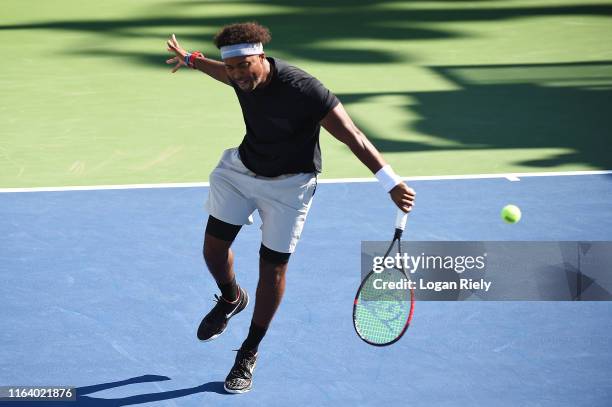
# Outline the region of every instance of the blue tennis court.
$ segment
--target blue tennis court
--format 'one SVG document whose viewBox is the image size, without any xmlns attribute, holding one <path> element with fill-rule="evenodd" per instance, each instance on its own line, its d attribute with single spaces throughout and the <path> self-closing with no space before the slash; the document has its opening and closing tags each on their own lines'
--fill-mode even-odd
<svg viewBox="0 0 612 407">
<path fill-rule="evenodd" d="M 397 344 L 383 349 L 367 346 L 355 336 L 351 320 L 352 302 L 360 277 L 360 241 L 389 239 L 396 210 L 376 182 L 320 183 L 299 248 L 290 262 L 285 299 L 262 345 L 252 393 L 230 396 L 223 391 L 223 380 L 248 329 L 252 308 L 233 319 L 227 332 L 212 343 L 200 343 L 194 336 L 198 323 L 210 307 L 217 288 L 201 258 L 207 187 L 0 193 L 0 310 L 0 385 L 60 385 L 77 387 L 78 401 L 66 405 L 103 406 L 144 405 L 177 406 L 393 405 L 608 406 L 612 400 L 612 302 L 419 302 L 409 331 Z M 504 178 L 417 180 L 409 183 L 419 194 L 405 234 L 407 240 L 612 240 L 612 175 L 524 176 L 514 181 Z M 243 229 L 234 245 L 236 270 L 240 284 L 254 293 L 260 233 L 257 224 Z M 498 210 L 509 202 L 519 205 L 524 217 L 516 226 L 501 222 Z"/>
</svg>

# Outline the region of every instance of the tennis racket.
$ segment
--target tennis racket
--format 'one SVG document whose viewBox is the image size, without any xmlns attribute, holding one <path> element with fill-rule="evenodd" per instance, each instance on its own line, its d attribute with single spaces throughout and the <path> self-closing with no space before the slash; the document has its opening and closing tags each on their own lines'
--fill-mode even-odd
<svg viewBox="0 0 612 407">
<path fill-rule="evenodd" d="M 378 274 L 372 269 L 361 283 L 354 299 L 353 314 L 353 322 L 355 330 L 358 336 L 367 343 L 376 346 L 385 346 L 393 344 L 401 338 L 410 324 L 414 310 L 414 289 L 405 284 L 410 281 L 402 262 L 399 267 L 386 268 Z M 406 225 L 408 214 L 398 209 L 395 225 L 395 235 L 383 258 L 388 256 L 395 257 L 398 252 L 402 257 L 401 237 Z M 393 283 L 392 285 L 404 287 L 399 289 L 381 289 L 382 286 L 390 287 L 389 283 Z M 397 244 L 397 251 L 392 251 Z"/>
</svg>

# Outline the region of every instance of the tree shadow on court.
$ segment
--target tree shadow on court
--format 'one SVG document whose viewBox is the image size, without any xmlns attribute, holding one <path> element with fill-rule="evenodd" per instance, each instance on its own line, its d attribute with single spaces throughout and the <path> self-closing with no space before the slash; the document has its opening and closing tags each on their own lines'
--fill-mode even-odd
<svg viewBox="0 0 612 407">
<path fill-rule="evenodd" d="M 291 1 L 283 0 L 209 0 L 185 0 L 168 3 L 175 5 L 203 4 L 206 5 L 219 4 L 236 3 L 245 4 L 243 3 L 260 4 L 275 5 L 287 7 L 331 8 L 336 7 L 346 7 L 380 5 L 389 4 L 406 3 L 406 0 L 293 0 Z M 502 1 L 504 0 L 410 0 L 410 3 L 417 3 L 421 2 L 432 3 L 438 2 L 443 3 L 493 3 Z"/>
<path fill-rule="evenodd" d="M 204 6 L 212 2 L 198 1 L 173 2 L 153 11 L 169 17 L 149 17 L 108 20 L 77 20 L 0 25 L 0 31 L 13 30 L 50 30 L 100 34 L 101 38 L 96 45 L 103 47 L 112 42 L 112 48 L 100 51 L 102 56 L 115 55 L 122 58 L 130 57 L 123 51 L 116 51 L 116 43 L 120 46 L 136 38 L 149 38 L 160 41 L 176 29 L 189 32 L 178 39 L 192 47 L 198 44 L 205 50 L 213 51 L 211 43 L 212 33 L 228 23 L 247 20 L 254 20 L 270 27 L 273 34 L 273 40 L 268 48 L 271 53 L 280 52 L 289 57 L 315 61 L 339 63 L 387 63 L 410 60 L 410 56 L 371 45 L 371 41 L 386 41 L 389 45 L 396 41 L 432 40 L 466 37 L 472 35 L 454 28 L 445 27 L 437 23 L 456 22 L 487 22 L 522 18 L 570 15 L 612 16 L 612 5 L 595 5 L 511 7 L 485 7 L 494 1 L 481 0 L 481 7 L 463 7 L 460 1 L 454 1 L 450 7 L 389 7 L 396 1 L 339 1 L 335 2 L 311 1 L 286 2 L 278 0 L 230 2 L 234 5 L 243 5 L 246 11 L 253 5 L 281 6 L 274 12 L 248 12 L 220 17 L 206 15 Z M 159 54 L 152 54 L 144 58 L 137 54 L 132 57 L 133 62 L 163 69 L 167 67 L 162 62 L 166 57 L 161 42 Z M 184 17 L 172 16 L 177 8 L 192 10 L 192 16 Z M 78 53 L 83 52 L 78 47 L 71 52 Z M 89 50 L 93 41 L 88 41 Z"/>
<path fill-rule="evenodd" d="M 517 165 L 545 168 L 568 164 L 584 164 L 603 169 L 612 168 L 612 116 L 609 111 L 612 104 L 612 61 L 580 63 L 528 65 L 432 67 L 433 71 L 454 82 L 461 89 L 427 92 L 343 94 L 337 95 L 346 104 L 365 102 L 370 98 L 389 95 L 406 96 L 406 110 L 420 117 L 417 121 L 406 125 L 405 138 L 390 139 L 378 136 L 375 129 L 361 128 L 382 152 L 520 149 L 561 149 L 560 153 L 535 160 L 513 162 Z M 445 145 L 410 140 L 410 133 L 414 131 L 450 142 Z"/>
<path fill-rule="evenodd" d="M 172 380 L 165 376 L 149 375 L 145 375 L 121 381 L 105 383 L 90 386 L 80 387 L 76 389 L 76 404 L 74 401 L 47 403 L 44 405 L 55 406 L 70 406 L 113 407 L 156 402 L 178 398 L 199 393 L 204 393 L 209 392 L 227 395 L 223 388 L 223 382 L 210 382 L 194 387 L 155 393 L 150 393 L 120 398 L 96 398 L 87 395 L 92 393 L 132 384 Z"/>
<path fill-rule="evenodd" d="M 515 163 L 531 167 L 548 168 L 566 164 L 586 164 L 599 168 L 611 168 L 612 162 L 611 143 L 605 143 L 612 130 L 610 115 L 612 77 L 609 73 L 612 62 L 604 61 L 600 63 L 458 67 L 428 67 L 435 73 L 455 83 L 458 90 L 425 92 L 349 94 L 339 95 L 345 104 L 358 103 L 372 97 L 386 95 L 407 95 L 406 111 L 420 116 L 420 120 L 406 125 L 405 138 L 388 138 L 377 136 L 375 129 L 363 129 L 383 152 L 559 148 L 561 152 L 534 160 Z M 471 35 L 443 24 L 449 22 L 486 22 L 525 18 L 560 16 L 612 16 L 612 4 L 559 6 L 492 6 L 493 1 L 484 1 L 464 7 L 459 0 L 446 7 L 419 6 L 393 7 L 395 1 L 325 2 L 321 0 L 288 2 L 278 0 L 250 1 L 232 1 L 248 10 L 251 5 L 283 6 L 273 12 L 256 12 L 224 16 L 207 16 L 202 6 L 214 2 L 198 1 L 171 2 L 154 12 L 165 12 L 170 17 L 149 17 L 106 20 L 77 20 L 5 25 L 0 26 L 0 32 L 10 30 L 32 30 L 63 31 L 99 34 L 101 42 L 93 46 L 88 39 L 86 49 L 73 48 L 70 52 L 76 55 L 118 58 L 146 66 L 168 70 L 163 62 L 168 56 L 162 48 L 165 37 L 176 28 L 192 33 L 178 37 L 190 46 L 200 43 L 212 51 L 211 36 L 220 27 L 234 21 L 255 20 L 271 27 L 273 40 L 268 49 L 273 56 L 276 51 L 290 57 L 322 62 L 361 64 L 366 63 L 389 63 L 410 61 L 411 56 L 371 45 L 376 42 L 387 44 L 395 42 L 459 38 Z M 105 49 L 110 42 L 140 40 L 147 37 L 160 45 L 160 53 L 132 52 L 117 48 Z M 570 83 L 593 79 L 582 74 L 595 66 L 608 72 L 604 78 L 592 86 L 577 85 Z M 445 146 L 409 139 L 413 130 L 449 142 Z M 178 4 L 194 13 L 180 18 L 173 13 Z M 567 75 L 559 78 L 561 84 L 549 84 L 549 72 L 557 75 L 559 70 Z M 506 76 L 519 75 L 516 80 L 508 81 Z M 472 69 L 471 77 L 464 78 L 465 71 Z M 534 70 L 540 75 L 529 75 Z"/>
</svg>

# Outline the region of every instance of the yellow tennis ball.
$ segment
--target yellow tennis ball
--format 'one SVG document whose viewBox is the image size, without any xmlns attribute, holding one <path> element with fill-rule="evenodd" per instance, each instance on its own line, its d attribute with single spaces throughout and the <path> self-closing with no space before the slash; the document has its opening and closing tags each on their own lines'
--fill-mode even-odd
<svg viewBox="0 0 612 407">
<path fill-rule="evenodd" d="M 518 222 L 521 218 L 521 212 L 520 208 L 515 205 L 510 204 L 505 206 L 504 206 L 501 212 L 501 216 L 503 220 L 507 223 L 513 224 Z"/>
</svg>

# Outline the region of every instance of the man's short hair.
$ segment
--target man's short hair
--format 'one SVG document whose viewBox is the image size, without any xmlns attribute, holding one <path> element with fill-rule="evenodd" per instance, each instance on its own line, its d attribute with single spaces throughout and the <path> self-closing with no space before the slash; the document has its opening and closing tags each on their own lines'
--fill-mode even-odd
<svg viewBox="0 0 612 407">
<path fill-rule="evenodd" d="M 267 44 L 271 39 L 271 35 L 269 29 L 255 22 L 247 22 L 243 23 L 238 23 L 225 26 L 214 36 L 214 44 L 219 48 L 224 46 L 245 43 L 258 43 Z"/>
</svg>

